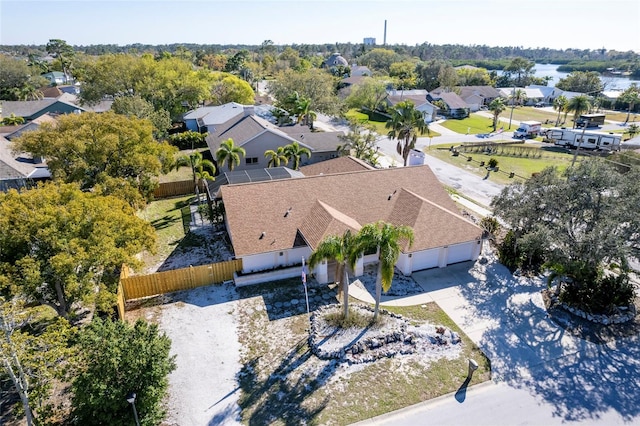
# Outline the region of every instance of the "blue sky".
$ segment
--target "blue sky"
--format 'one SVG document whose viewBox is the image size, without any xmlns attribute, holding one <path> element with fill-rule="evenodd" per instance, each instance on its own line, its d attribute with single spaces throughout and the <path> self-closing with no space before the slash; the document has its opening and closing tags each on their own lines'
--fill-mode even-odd
<svg viewBox="0 0 640 426">
<path fill-rule="evenodd" d="M 634 50 L 640 54 L 640 0 L 412 0 L 399 1 L 379 0 L 350 0 L 244 1 L 203 0 L 195 1 L 145 0 L 132 1 L 120 0 L 103 1 L 83 0 L 70 1 L 0 0 L 0 44 L 45 44 L 50 38 L 60 38 L 73 45 L 142 43 L 149 44 L 191 43 L 206 44 L 258 44 L 270 39 L 276 44 L 315 44 L 345 42 L 361 43 L 364 37 L 374 37 L 382 45 L 385 18 L 387 22 L 387 43 L 413 45 L 422 43 L 503 46 L 596 49 Z"/>
</svg>

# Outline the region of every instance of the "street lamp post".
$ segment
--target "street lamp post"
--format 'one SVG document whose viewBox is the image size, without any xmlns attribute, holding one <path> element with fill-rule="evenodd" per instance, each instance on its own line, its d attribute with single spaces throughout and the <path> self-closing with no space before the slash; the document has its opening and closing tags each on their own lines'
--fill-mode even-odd
<svg viewBox="0 0 640 426">
<path fill-rule="evenodd" d="M 136 426 L 140 426 L 140 424 L 135 404 L 136 397 L 136 393 L 131 392 L 127 397 L 127 402 L 131 404 L 133 409 L 134 417 L 136 424 Z"/>
</svg>

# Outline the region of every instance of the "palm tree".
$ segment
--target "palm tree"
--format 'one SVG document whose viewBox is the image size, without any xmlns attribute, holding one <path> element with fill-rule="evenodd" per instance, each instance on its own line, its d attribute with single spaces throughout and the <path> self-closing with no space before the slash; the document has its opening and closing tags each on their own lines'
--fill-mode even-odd
<svg viewBox="0 0 640 426">
<path fill-rule="evenodd" d="M 506 107 L 502 98 L 494 98 L 496 99 L 492 100 L 488 107 L 491 112 L 492 110 L 493 116 L 493 128 L 494 132 L 496 131 L 498 119 L 499 119 L 499 115 L 506 109 Z"/>
<path fill-rule="evenodd" d="M 19 116 L 17 116 L 13 113 L 12 113 L 8 116 L 2 119 L 2 123 L 3 125 L 12 126 L 24 124 L 25 121 L 23 117 Z"/>
<path fill-rule="evenodd" d="M 636 104 L 640 103 L 640 89 L 636 83 L 634 83 L 620 95 L 619 100 L 624 103 L 628 104 L 628 111 L 625 123 L 628 123 L 630 117 L 630 113 L 633 109 Z"/>
<path fill-rule="evenodd" d="M 216 168 L 213 162 L 204 158 L 200 152 L 196 151 L 187 156 L 182 156 L 177 159 L 174 165 L 175 169 L 186 166 L 191 166 L 195 188 L 195 193 L 199 204 L 200 202 L 200 193 L 199 188 L 203 185 L 205 180 L 211 181 L 215 180 Z"/>
<path fill-rule="evenodd" d="M 574 120 L 573 127 L 575 127 L 577 120 L 581 115 L 589 110 L 591 105 L 589 99 L 586 95 L 578 95 L 580 96 L 573 97 L 566 106 L 567 112 L 574 112 Z"/>
<path fill-rule="evenodd" d="M 410 101 L 402 101 L 390 108 L 391 117 L 385 124 L 385 129 L 390 129 L 388 133 L 388 138 L 397 140 L 397 153 L 402 156 L 404 163 L 406 167 L 408 157 L 410 152 L 415 146 L 417 140 L 418 134 L 422 135 L 429 132 L 428 124 L 425 122 L 423 114 L 419 111 L 415 109 L 415 105 Z"/>
<path fill-rule="evenodd" d="M 225 162 L 231 172 L 234 168 L 239 165 L 241 160 L 240 155 L 245 156 L 246 154 L 245 149 L 239 146 L 235 146 L 233 139 L 229 138 L 221 143 L 220 147 L 216 151 L 216 159 L 220 167 L 224 167 Z"/>
<path fill-rule="evenodd" d="M 321 261 L 325 259 L 335 259 L 337 263 L 335 277 L 335 281 L 340 284 L 343 292 L 343 315 L 346 320 L 348 316 L 349 281 L 348 274 L 348 265 L 354 270 L 357 257 L 353 255 L 354 251 L 354 238 L 348 229 L 341 237 L 331 235 L 324 238 L 316 248 L 309 258 L 309 264 L 310 268 L 314 267 Z"/>
<path fill-rule="evenodd" d="M 296 101 L 295 106 L 297 118 L 297 124 L 303 123 L 310 128 L 313 129 L 313 122 L 317 117 L 316 113 L 310 109 L 311 105 L 311 100 L 308 98 L 298 96 L 296 91 Z"/>
<path fill-rule="evenodd" d="M 512 105 L 521 106 L 519 105 L 524 105 L 524 104 L 527 100 L 526 92 L 522 89 L 517 89 L 515 90 L 514 90 L 511 96 Z"/>
<path fill-rule="evenodd" d="M 293 161 L 293 169 L 298 171 L 301 159 L 303 155 L 310 159 L 311 152 L 308 148 L 301 146 L 297 141 L 293 141 L 292 143 L 285 146 L 284 148 L 284 152 L 287 157 L 289 161 Z"/>
<path fill-rule="evenodd" d="M 376 282 L 376 291 L 374 317 L 375 322 L 378 316 L 382 290 L 387 291 L 391 288 L 395 265 L 401 252 L 401 247 L 400 242 L 403 240 L 408 242 L 408 247 L 412 246 L 414 238 L 413 229 L 407 226 L 401 225 L 395 225 L 381 221 L 364 225 L 355 238 L 353 255 L 377 249 L 379 258 Z"/>
<path fill-rule="evenodd" d="M 284 147 L 277 147 L 276 151 L 270 150 L 265 151 L 264 156 L 269 159 L 267 167 L 271 168 L 272 167 L 279 167 L 282 163 L 287 164 L 289 161 L 289 157 L 287 157 Z"/>
<path fill-rule="evenodd" d="M 567 113 L 566 108 L 568 104 L 568 99 L 563 95 L 559 95 L 561 96 L 556 97 L 553 102 L 553 108 L 558 111 L 558 115 L 557 117 L 556 124 L 554 125 L 558 126 L 560 122 L 560 115 L 562 111 L 565 111 L 565 121 L 566 119 L 566 115 Z"/>
</svg>

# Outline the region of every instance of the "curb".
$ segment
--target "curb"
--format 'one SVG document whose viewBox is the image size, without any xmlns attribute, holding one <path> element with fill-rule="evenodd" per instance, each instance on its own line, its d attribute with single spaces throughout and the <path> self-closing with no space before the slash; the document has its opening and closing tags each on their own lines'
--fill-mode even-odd
<svg viewBox="0 0 640 426">
<path fill-rule="evenodd" d="M 361 426 L 376 425 L 382 422 L 388 421 L 396 418 L 400 418 L 415 411 L 419 411 L 427 409 L 430 405 L 436 405 L 455 397 L 457 391 L 443 395 L 403 408 L 354 423 L 350 424 L 350 426 Z M 497 385 L 490 379 L 484 382 L 474 385 L 467 388 L 467 397 L 472 390 L 475 393 L 491 386 Z"/>
</svg>

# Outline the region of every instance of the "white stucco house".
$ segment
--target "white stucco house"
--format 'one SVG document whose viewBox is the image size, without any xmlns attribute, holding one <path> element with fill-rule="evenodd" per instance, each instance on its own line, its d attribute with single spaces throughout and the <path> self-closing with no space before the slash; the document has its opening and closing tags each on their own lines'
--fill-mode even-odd
<svg viewBox="0 0 640 426">
<path fill-rule="evenodd" d="M 226 213 L 225 223 L 236 258 L 243 259 L 243 270 L 236 278 L 236 284 L 261 282 L 252 278 L 256 273 L 273 272 L 264 281 L 299 275 L 302 258 L 307 258 L 327 235 L 341 235 L 348 230 L 355 234 L 364 225 L 382 220 L 393 224 L 410 226 L 414 231 L 414 244 L 410 247 L 405 244 L 396 266 L 403 274 L 408 275 L 417 270 L 446 266 L 450 264 L 477 259 L 481 251 L 483 230 L 461 215 L 456 206 L 428 166 L 381 169 L 365 169 L 359 164 L 355 171 L 332 174 L 322 174 L 300 178 L 223 186 L 220 190 Z M 324 283 L 333 281 L 334 265 L 324 262 L 311 271 L 318 282 Z M 370 254 L 359 259 L 354 272 L 356 276 L 361 275 L 365 264 L 377 262 L 377 254 Z"/>
</svg>

